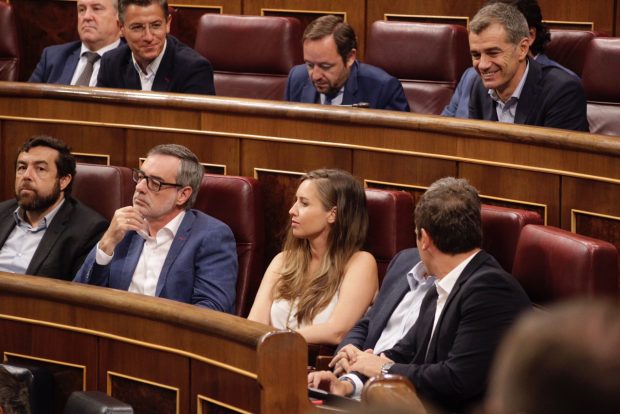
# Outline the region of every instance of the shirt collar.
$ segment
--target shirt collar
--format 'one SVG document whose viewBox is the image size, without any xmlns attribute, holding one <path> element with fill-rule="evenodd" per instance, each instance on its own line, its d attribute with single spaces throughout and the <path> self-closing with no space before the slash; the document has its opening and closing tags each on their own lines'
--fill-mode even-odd
<svg viewBox="0 0 620 414">
<path fill-rule="evenodd" d="M 426 283 L 430 280 L 434 280 L 435 278 L 429 274 L 423 262 L 420 260 L 407 274 L 407 281 L 411 290 L 413 290 L 419 286 Z"/>
<path fill-rule="evenodd" d="M 138 72 L 147 78 L 153 77 L 156 73 L 165 53 L 167 45 L 167 38 L 164 43 L 164 47 L 160 53 L 146 68 L 146 75 L 144 73 L 135 59 L 133 52 L 132 53 L 132 61 L 135 68 Z"/>
<path fill-rule="evenodd" d="M 438 295 L 444 295 L 447 297 L 451 292 L 458 279 L 462 272 L 469 263 L 476 255 L 480 251 L 477 251 L 465 259 L 458 265 L 449 272 L 446 276 L 439 280 L 435 281 L 435 284 L 437 289 Z"/>
<path fill-rule="evenodd" d="M 512 95 L 503 103 L 507 103 L 514 98 L 517 102 L 520 97 L 523 88 L 529 71 L 529 59 L 526 59 L 526 68 L 520 81 Z M 500 98 L 495 89 L 489 89 L 488 92 L 492 99 L 497 102 L 502 102 Z"/>
<path fill-rule="evenodd" d="M 51 222 L 61 207 L 64 203 L 66 199 L 64 197 L 57 206 L 46 215 L 38 223 L 36 228 L 33 228 L 29 222 L 24 219 L 25 211 L 21 207 L 17 207 L 13 213 L 15 221 L 17 226 L 28 229 L 34 232 L 36 232 L 47 229 L 48 226 Z"/>
<path fill-rule="evenodd" d="M 120 43 L 120 38 L 114 42 L 98 50 L 92 51 L 83 43 L 82 43 L 81 47 L 80 56 L 81 56 L 86 52 L 94 52 L 100 55 L 101 56 L 105 53 L 109 51 L 118 47 Z"/>
<path fill-rule="evenodd" d="M 176 216 L 171 220 L 162 228 L 158 231 L 154 238 L 143 231 L 138 231 L 138 234 L 147 241 L 151 240 L 155 240 L 163 232 L 168 232 L 173 239 L 175 237 L 177 232 L 186 213 L 184 209 Z"/>
</svg>

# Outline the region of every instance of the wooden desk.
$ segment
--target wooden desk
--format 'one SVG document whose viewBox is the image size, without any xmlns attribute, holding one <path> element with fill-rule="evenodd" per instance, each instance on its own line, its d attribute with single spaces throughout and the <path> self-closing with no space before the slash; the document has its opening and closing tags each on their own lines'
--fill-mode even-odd
<svg viewBox="0 0 620 414">
<path fill-rule="evenodd" d="M 274 331 L 263 325 L 233 316 L 177 302 L 114 290 L 43 278 L 0 273 L 0 350 L 5 361 L 48 366 L 54 375 L 57 399 L 54 413 L 60 413 L 68 395 L 75 390 L 100 390 L 129 403 L 139 412 L 176 413 L 302 413 L 312 408 L 307 398 L 306 379 L 306 343 L 298 333 Z"/>
<path fill-rule="evenodd" d="M 297 184 L 295 173 L 325 166 L 346 169 L 364 180 L 367 186 L 405 189 L 418 198 L 428 185 L 437 179 L 448 175 L 466 178 L 480 190 L 484 203 L 531 209 L 540 212 L 547 224 L 606 240 L 620 247 L 620 138 L 561 130 L 386 111 L 268 101 L 63 86 L 0 82 L 0 159 L 10 173 L 5 174 L 2 195 L 12 197 L 15 150 L 29 135 L 44 133 L 54 135 L 68 142 L 76 152 L 92 154 L 91 160 L 109 160 L 111 164 L 135 167 L 150 148 L 159 143 L 174 142 L 186 145 L 204 162 L 226 166 L 226 174 L 256 176 L 264 185 L 266 200 L 267 258 L 280 249 L 277 234 L 287 221 L 287 211 Z"/>
</svg>

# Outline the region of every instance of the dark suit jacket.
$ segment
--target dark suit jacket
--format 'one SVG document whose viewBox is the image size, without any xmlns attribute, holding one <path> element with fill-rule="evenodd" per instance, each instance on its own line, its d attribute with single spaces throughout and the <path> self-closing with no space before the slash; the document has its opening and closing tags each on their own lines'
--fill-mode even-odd
<svg viewBox="0 0 620 414">
<path fill-rule="evenodd" d="M 166 47 L 162 60 L 155 76 L 152 91 L 202 94 L 215 95 L 214 79 L 212 66 L 204 57 L 172 36 L 168 35 Z M 139 76 L 133 64 L 131 51 L 128 45 L 124 44 L 115 50 L 108 52 L 102 57 L 98 77 L 97 87 L 103 87 L 142 90 Z"/>
<path fill-rule="evenodd" d="M 533 59 L 529 59 L 529 71 L 518 102 L 515 118 L 515 124 L 523 124 L 549 127 L 580 131 L 589 131 L 587 112 L 586 98 L 579 79 L 554 66 L 542 66 Z M 470 118 L 497 121 L 496 102 L 490 97 L 479 76 L 474 81 L 469 106 Z"/>
<path fill-rule="evenodd" d="M 462 272 L 448 298 L 442 313 L 438 321 L 426 355 L 423 349 L 421 355 L 415 347 L 413 338 L 421 333 L 415 331 L 418 326 L 417 322 L 408 334 L 391 349 L 385 352 L 386 356 L 397 362 L 388 372 L 402 375 L 411 380 L 420 395 L 438 405 L 453 411 L 461 411 L 482 398 L 486 389 L 488 374 L 494 354 L 504 332 L 521 312 L 531 307 L 528 297 L 515 279 L 503 270 L 499 264 L 488 253 L 481 251 L 468 264 Z"/>
<path fill-rule="evenodd" d="M 368 103 L 370 108 L 379 109 L 385 109 L 410 112 L 409 106 L 400 81 L 379 68 L 355 61 L 352 67 L 345 86 L 342 105 L 350 105 L 363 102 Z M 314 103 L 319 103 L 319 95 L 310 79 L 305 65 L 296 65 L 289 73 L 284 99 L 291 102 Z"/>
<path fill-rule="evenodd" d="M 230 313 L 234 312 L 238 266 L 235 240 L 230 228 L 220 221 L 197 210 L 188 210 L 177 232 L 164 263 L 156 288 L 156 296 L 206 307 Z M 111 263 L 105 266 L 96 265 L 96 246 L 92 249 L 74 281 L 109 287 L 122 290 L 128 290 L 144 244 L 144 239 L 132 230 L 117 246 Z"/>
<path fill-rule="evenodd" d="M 26 274 L 52 277 L 57 279 L 72 280 L 79 269 L 88 253 L 101 237 L 107 228 L 108 222 L 97 213 L 73 198 L 68 197 L 49 225 L 27 269 Z M 17 202 L 13 200 L 8 200 L 0 204 L 0 246 L 3 246 L 11 232 L 16 225 L 13 213 L 17 207 Z"/>
<path fill-rule="evenodd" d="M 40 60 L 28 81 L 38 83 L 46 83 L 70 85 L 72 79 L 80 58 L 80 52 L 82 43 L 79 40 L 59 45 L 50 46 L 44 49 Z"/>
<path fill-rule="evenodd" d="M 400 252 L 391 260 L 377 297 L 373 305 L 362 319 L 358 321 L 345 338 L 338 346 L 338 350 L 348 344 L 352 344 L 359 349 L 364 350 L 370 348 L 374 348 L 392 314 L 410 288 L 406 275 L 420 259 L 418 249 L 414 248 L 410 248 Z"/>
</svg>

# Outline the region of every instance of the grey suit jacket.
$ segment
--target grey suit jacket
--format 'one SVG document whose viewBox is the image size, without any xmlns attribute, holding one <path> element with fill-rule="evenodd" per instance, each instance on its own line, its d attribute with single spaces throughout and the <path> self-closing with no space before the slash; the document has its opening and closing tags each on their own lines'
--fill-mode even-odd
<svg viewBox="0 0 620 414">
<path fill-rule="evenodd" d="M 107 228 L 108 222 L 96 212 L 73 198 L 68 197 L 53 219 L 45 233 L 27 269 L 26 274 L 52 277 L 57 279 L 72 280 L 79 269 L 88 253 L 101 237 Z M 17 202 L 13 200 L 8 200 L 0 203 L 0 246 L 4 245 L 8 237 L 16 225 L 13 213 L 17 207 Z"/>
</svg>

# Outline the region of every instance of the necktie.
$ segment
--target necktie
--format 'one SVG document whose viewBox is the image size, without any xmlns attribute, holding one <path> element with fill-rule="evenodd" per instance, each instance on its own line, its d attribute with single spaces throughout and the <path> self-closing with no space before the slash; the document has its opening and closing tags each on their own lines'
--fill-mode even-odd
<svg viewBox="0 0 620 414">
<path fill-rule="evenodd" d="M 100 55 L 94 52 L 86 52 L 82 55 L 86 55 L 87 62 L 82 72 L 76 82 L 75 86 L 89 86 L 93 70 L 93 66 L 96 61 L 100 59 Z"/>
</svg>

